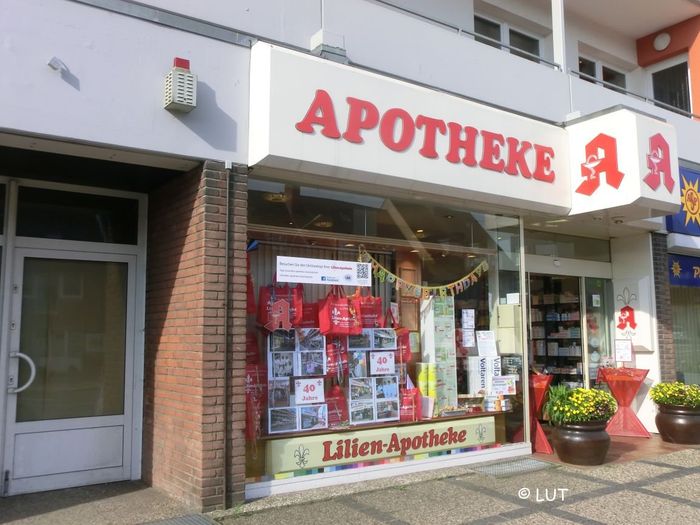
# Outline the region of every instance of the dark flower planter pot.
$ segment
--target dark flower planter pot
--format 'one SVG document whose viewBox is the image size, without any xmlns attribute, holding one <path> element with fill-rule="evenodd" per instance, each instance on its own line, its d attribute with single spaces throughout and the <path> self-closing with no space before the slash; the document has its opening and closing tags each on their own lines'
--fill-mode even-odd
<svg viewBox="0 0 700 525">
<path fill-rule="evenodd" d="M 565 424 L 556 427 L 552 437 L 554 447 L 559 457 L 563 462 L 580 465 L 599 465 L 603 463 L 610 445 L 610 438 L 605 429 L 607 421 L 594 421 L 588 422 Z"/>
<path fill-rule="evenodd" d="M 656 425 L 663 440 L 667 442 L 681 444 L 700 444 L 700 408 L 693 408 L 671 405 L 657 405 L 658 411 L 655 419 Z"/>
</svg>

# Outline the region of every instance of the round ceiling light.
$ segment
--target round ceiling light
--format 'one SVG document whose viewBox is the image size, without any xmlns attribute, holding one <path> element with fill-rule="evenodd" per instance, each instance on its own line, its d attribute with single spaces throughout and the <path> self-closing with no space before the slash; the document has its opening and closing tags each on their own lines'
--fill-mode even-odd
<svg viewBox="0 0 700 525">
<path fill-rule="evenodd" d="M 666 32 L 662 32 L 655 37 L 653 41 L 653 46 L 656 51 L 662 51 L 666 49 L 670 44 L 671 40 L 671 36 Z"/>
</svg>

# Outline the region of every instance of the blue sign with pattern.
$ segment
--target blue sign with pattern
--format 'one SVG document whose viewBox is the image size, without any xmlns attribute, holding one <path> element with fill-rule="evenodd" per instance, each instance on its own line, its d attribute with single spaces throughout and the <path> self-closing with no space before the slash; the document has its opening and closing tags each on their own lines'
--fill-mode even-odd
<svg viewBox="0 0 700 525">
<path fill-rule="evenodd" d="M 680 172 L 681 196 L 681 208 L 680 212 L 674 215 L 666 217 L 667 228 L 669 232 L 680 233 L 690 235 L 700 236 L 700 172 L 681 167 Z"/>
<path fill-rule="evenodd" d="M 669 270 L 669 278 L 671 286 L 683 286 L 700 287 L 700 258 L 673 254 L 668 254 Z"/>
</svg>

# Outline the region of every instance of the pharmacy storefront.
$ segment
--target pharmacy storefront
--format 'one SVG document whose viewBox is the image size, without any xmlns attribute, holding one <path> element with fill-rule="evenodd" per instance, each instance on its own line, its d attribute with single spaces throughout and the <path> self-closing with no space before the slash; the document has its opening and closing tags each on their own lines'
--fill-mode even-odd
<svg viewBox="0 0 700 525">
<path fill-rule="evenodd" d="M 670 126 L 624 109 L 561 126 L 530 119 L 386 77 L 257 42 L 252 48 L 248 204 L 248 279 L 246 343 L 246 498 L 250 498 L 316 486 L 529 454 L 528 321 L 523 214 L 588 218 L 594 214 L 635 219 L 667 214 L 679 201 L 674 130 Z M 653 353 L 652 297 L 637 290 L 650 284 L 629 274 L 625 283 L 644 298 L 639 346 Z M 661 154 L 661 164 L 648 159 Z"/>
</svg>

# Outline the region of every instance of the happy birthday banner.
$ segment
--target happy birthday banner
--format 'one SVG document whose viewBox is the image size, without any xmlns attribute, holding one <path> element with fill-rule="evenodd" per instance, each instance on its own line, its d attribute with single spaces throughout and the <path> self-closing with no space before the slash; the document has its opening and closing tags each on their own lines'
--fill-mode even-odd
<svg viewBox="0 0 700 525">
<path fill-rule="evenodd" d="M 426 299 L 432 296 L 437 296 L 444 297 L 457 295 L 478 282 L 482 274 L 488 271 L 489 267 L 486 261 L 481 262 L 473 271 L 458 280 L 451 283 L 439 286 L 425 286 L 405 281 L 384 267 L 365 250 L 360 247 L 360 257 L 361 261 L 371 263 L 373 275 L 382 282 L 396 283 L 397 288 L 408 293 L 412 293 L 418 298 L 422 298 Z"/>
</svg>

